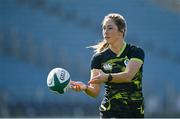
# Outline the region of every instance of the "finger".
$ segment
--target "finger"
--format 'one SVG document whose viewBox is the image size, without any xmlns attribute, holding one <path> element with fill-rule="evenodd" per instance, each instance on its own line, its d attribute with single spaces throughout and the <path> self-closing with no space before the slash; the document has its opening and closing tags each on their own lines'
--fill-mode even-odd
<svg viewBox="0 0 180 119">
<path fill-rule="evenodd" d="M 93 77 L 93 78 L 89 80 L 92 81 L 98 79 L 98 77 Z"/>
<path fill-rule="evenodd" d="M 78 87 L 79 86 L 75 85 L 75 89 L 78 93 Z"/>
<path fill-rule="evenodd" d="M 74 84 L 70 84 L 70 88 L 73 89 L 75 89 Z"/>
<path fill-rule="evenodd" d="M 81 82 L 77 81 L 73 84 L 75 85 L 79 85 L 80 83 Z"/>
<path fill-rule="evenodd" d="M 76 86 L 72 86 L 70 87 L 74 90 L 76 90 Z"/>
<path fill-rule="evenodd" d="M 78 92 L 81 90 L 79 85 L 76 84 L 74 87 L 75 87 L 75 91 Z"/>
<path fill-rule="evenodd" d="M 77 82 L 75 81 L 70 81 L 70 84 L 73 85 Z"/>
<path fill-rule="evenodd" d="M 88 84 L 92 83 L 92 80 L 90 80 L 89 82 L 88 80 Z"/>
<path fill-rule="evenodd" d="M 98 75 L 93 77 L 91 80 L 98 79 L 99 79 L 101 75 L 100 74 Z"/>
<path fill-rule="evenodd" d="M 77 90 L 80 91 L 81 89 L 80 90 L 80 85 L 77 85 Z"/>
<path fill-rule="evenodd" d="M 88 83 L 88 84 L 95 83 L 97 81 L 95 79 L 91 79 Z"/>
</svg>

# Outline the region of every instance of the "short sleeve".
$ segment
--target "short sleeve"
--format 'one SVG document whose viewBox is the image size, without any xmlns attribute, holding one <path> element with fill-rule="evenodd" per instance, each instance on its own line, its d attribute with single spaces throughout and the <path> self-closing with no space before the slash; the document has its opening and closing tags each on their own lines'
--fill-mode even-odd
<svg viewBox="0 0 180 119">
<path fill-rule="evenodd" d="M 143 64 L 144 60 L 145 54 L 143 50 L 140 48 L 134 47 L 131 49 L 131 53 L 129 58 L 131 59 L 129 60 L 137 60 L 142 62 Z"/>
<path fill-rule="evenodd" d="M 91 62 L 91 69 L 100 69 L 101 68 L 100 57 L 99 55 L 94 55 L 93 57 L 92 55 Z"/>
</svg>

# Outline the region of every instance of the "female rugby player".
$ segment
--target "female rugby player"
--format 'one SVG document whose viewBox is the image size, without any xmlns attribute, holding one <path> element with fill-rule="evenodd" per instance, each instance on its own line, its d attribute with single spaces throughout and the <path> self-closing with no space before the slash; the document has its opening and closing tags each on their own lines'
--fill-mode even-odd
<svg viewBox="0 0 180 119">
<path fill-rule="evenodd" d="M 142 90 L 142 78 L 144 58 L 144 51 L 139 47 L 125 42 L 125 37 L 127 29 L 126 21 L 122 15 L 114 13 L 106 15 L 102 23 L 103 40 L 95 46 L 91 46 L 95 49 L 95 53 L 92 58 L 91 63 L 91 77 L 88 85 L 80 81 L 71 81 L 72 89 L 76 91 L 83 91 L 90 96 L 95 97 L 99 95 L 100 89 L 101 84 L 105 84 L 105 94 L 99 109 L 100 111 L 100 116 L 103 118 L 114 118 L 127 117 L 144 118 L 144 100 Z"/>
</svg>

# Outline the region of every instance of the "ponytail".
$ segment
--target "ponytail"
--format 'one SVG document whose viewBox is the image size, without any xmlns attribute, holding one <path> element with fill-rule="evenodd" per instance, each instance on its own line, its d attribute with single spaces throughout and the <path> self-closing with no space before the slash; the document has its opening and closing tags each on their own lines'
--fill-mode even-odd
<svg viewBox="0 0 180 119">
<path fill-rule="evenodd" d="M 101 41 L 97 44 L 92 46 L 87 47 L 89 48 L 93 48 L 95 53 L 95 54 L 99 53 L 103 51 L 109 47 L 109 43 L 108 45 L 107 41 L 103 40 Z"/>
</svg>

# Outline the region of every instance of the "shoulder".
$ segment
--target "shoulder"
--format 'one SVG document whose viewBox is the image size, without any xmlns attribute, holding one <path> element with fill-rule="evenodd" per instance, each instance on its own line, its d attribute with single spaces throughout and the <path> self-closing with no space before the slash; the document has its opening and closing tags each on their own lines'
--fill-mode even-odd
<svg viewBox="0 0 180 119">
<path fill-rule="evenodd" d="M 139 46 L 132 44 L 128 44 L 128 47 L 131 52 L 138 52 L 144 54 L 144 50 Z"/>
<path fill-rule="evenodd" d="M 106 55 L 108 51 L 109 50 L 105 50 L 105 51 L 98 53 L 94 54 L 91 59 L 91 69 L 101 69 L 101 63 L 104 58 Z"/>
<path fill-rule="evenodd" d="M 143 61 L 144 61 L 145 55 L 144 50 L 140 47 L 135 45 L 129 44 L 128 45 L 128 57 L 131 59 L 139 59 Z"/>
<path fill-rule="evenodd" d="M 105 56 L 109 53 L 109 49 L 107 49 L 99 53 L 95 53 L 92 57 L 93 60 L 94 58 L 97 59 L 103 58 Z"/>
</svg>

